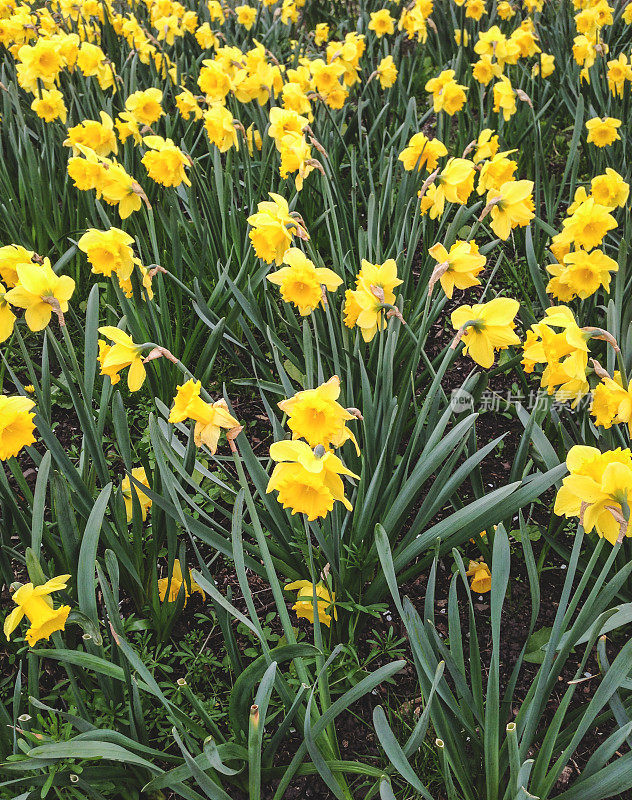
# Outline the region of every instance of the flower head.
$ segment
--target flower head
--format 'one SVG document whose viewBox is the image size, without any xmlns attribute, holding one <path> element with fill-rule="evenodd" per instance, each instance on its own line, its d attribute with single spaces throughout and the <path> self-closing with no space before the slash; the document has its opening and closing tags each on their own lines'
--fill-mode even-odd
<svg viewBox="0 0 632 800">
<path fill-rule="evenodd" d="M 293 439 L 304 438 L 312 448 L 321 445 L 327 450 L 332 447 L 340 447 L 346 440 L 352 440 L 359 455 L 359 449 L 354 435 L 345 423 L 355 417 L 337 402 L 340 394 L 340 378 L 334 375 L 330 380 L 316 388 L 298 392 L 292 397 L 278 403 L 279 408 L 288 414 L 288 426 L 292 432 Z"/>
<path fill-rule="evenodd" d="M 310 521 L 326 516 L 333 508 L 335 501 L 341 501 L 347 510 L 352 510 L 351 504 L 344 495 L 344 487 L 340 474 L 358 479 L 360 477 L 348 470 L 337 456 L 321 447 L 313 451 L 305 441 L 282 441 L 272 444 L 270 450 L 270 458 L 277 462 L 269 481 L 266 492 L 278 491 L 277 500 L 286 508 L 291 509 L 291 514 L 304 513 Z"/>
<path fill-rule="evenodd" d="M 126 510 L 127 522 L 131 522 L 133 517 L 133 498 L 135 493 L 139 503 L 143 521 L 147 518 L 147 512 L 152 504 L 152 500 L 135 484 L 132 483 L 128 475 L 121 481 L 121 490 Z M 137 468 L 133 468 L 131 473 L 133 478 L 148 488 L 149 485 L 145 469 L 142 467 Z"/>
<path fill-rule="evenodd" d="M 0 395 L 0 460 L 4 461 L 12 457 L 17 456 L 22 448 L 35 442 L 34 432 L 35 428 L 33 408 L 35 404 L 28 398 L 21 396 L 14 396 Z"/>
<path fill-rule="evenodd" d="M 288 591 L 298 590 L 297 600 L 292 608 L 296 613 L 298 618 L 303 618 L 314 624 L 314 588 L 316 592 L 316 599 L 317 612 L 320 623 L 330 627 L 332 618 L 337 619 L 337 614 L 335 606 L 335 596 L 322 581 L 315 585 L 306 580 L 298 580 L 286 585 L 284 589 Z"/>
<path fill-rule="evenodd" d="M 68 302 L 75 290 L 75 281 L 68 276 L 58 276 L 53 270 L 48 258 L 44 258 L 42 265 L 31 262 L 18 264 L 16 268 L 19 283 L 6 294 L 6 300 L 12 305 L 25 309 L 25 319 L 29 328 L 34 331 L 43 330 L 49 323 L 53 310 L 61 317 L 68 309 Z"/>
<path fill-rule="evenodd" d="M 518 301 L 508 298 L 495 298 L 494 300 L 474 306 L 464 305 L 452 312 L 451 319 L 454 329 L 462 333 L 461 338 L 465 345 L 464 352 L 483 368 L 490 368 L 494 362 L 494 351 L 503 349 L 521 343 L 514 330 L 514 319 L 519 309 Z"/>
<path fill-rule="evenodd" d="M 129 334 L 114 326 L 104 326 L 97 330 L 113 343 L 112 347 L 106 344 L 100 345 L 100 351 L 101 374 L 109 376 L 113 383 L 119 382 L 119 372 L 129 366 L 127 383 L 130 391 L 138 391 L 142 386 L 147 375 L 143 361 L 141 346 L 135 344 Z"/>
<path fill-rule="evenodd" d="M 41 640 L 49 638 L 51 634 L 57 631 L 64 630 L 71 606 L 62 606 L 55 609 L 50 595 L 55 592 L 66 588 L 70 575 L 60 575 L 37 587 L 30 583 L 21 586 L 13 593 L 12 600 L 17 607 L 6 617 L 4 624 L 4 633 L 8 640 L 25 615 L 31 624 L 26 633 L 26 640 L 31 647 Z"/>
<path fill-rule="evenodd" d="M 179 559 L 174 559 L 173 568 L 171 579 L 167 578 L 159 579 L 157 583 L 161 603 L 165 601 L 172 603 L 176 601 L 182 589 L 184 596 L 184 606 L 188 602 L 188 598 L 194 593 L 199 593 L 204 601 L 205 594 L 201 587 L 195 582 L 189 569 L 189 587 L 185 581 Z"/>
</svg>

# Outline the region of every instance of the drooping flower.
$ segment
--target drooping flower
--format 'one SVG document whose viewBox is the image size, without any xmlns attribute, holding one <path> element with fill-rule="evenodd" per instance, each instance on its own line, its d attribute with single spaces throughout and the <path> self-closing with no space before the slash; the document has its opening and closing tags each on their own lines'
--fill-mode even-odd
<svg viewBox="0 0 632 800">
<path fill-rule="evenodd" d="M 126 474 L 121 483 L 121 490 L 126 510 L 127 522 L 132 522 L 134 501 L 132 500 L 135 492 L 140 506 L 143 521 L 145 521 L 148 511 L 152 504 L 152 500 L 135 484 L 132 484 L 130 477 Z M 145 469 L 142 467 L 132 469 L 132 477 L 148 488 L 149 485 Z"/>
<path fill-rule="evenodd" d="M 216 453 L 219 439 L 222 429 L 228 430 L 239 429 L 239 423 L 230 413 L 226 402 L 223 398 L 211 404 L 205 401 L 200 397 L 201 381 L 195 381 L 191 378 L 187 382 L 177 387 L 177 393 L 169 417 L 169 422 L 174 424 L 190 419 L 196 422 L 194 433 L 194 441 L 197 446 L 205 445 L 210 449 L 213 455 Z"/>
<path fill-rule="evenodd" d="M 279 441 L 271 445 L 270 458 L 277 462 L 269 481 L 266 492 L 278 491 L 277 498 L 284 508 L 289 508 L 292 514 L 305 513 L 311 522 L 320 517 L 325 517 L 333 508 L 335 501 L 341 501 L 347 510 L 352 510 L 352 505 L 345 496 L 341 474 L 358 479 L 360 477 L 348 470 L 337 456 L 320 446 L 313 451 L 305 441 Z"/>
<path fill-rule="evenodd" d="M 292 397 L 278 403 L 279 408 L 288 415 L 288 426 L 292 432 L 293 439 L 305 439 L 312 449 L 321 444 L 327 451 L 332 447 L 340 447 L 347 439 L 353 442 L 359 456 L 359 448 L 353 432 L 344 424 L 356 417 L 337 402 L 340 395 L 340 378 L 336 375 L 317 388 L 299 391 Z"/>
<path fill-rule="evenodd" d="M 306 580 L 299 580 L 289 583 L 283 588 L 287 591 L 294 591 L 298 589 L 297 600 L 292 608 L 296 613 L 297 617 L 306 619 L 314 625 L 314 584 Z M 320 623 L 330 627 L 332 618 L 337 620 L 337 612 L 335 606 L 335 593 L 331 593 L 326 585 L 321 581 L 316 584 L 316 599 L 317 612 Z"/>
<path fill-rule="evenodd" d="M 32 444 L 36 441 L 33 433 L 35 429 L 34 414 L 33 410 L 35 403 L 27 397 L 0 395 L 0 460 L 4 461 L 19 454 L 22 448 Z"/>
<path fill-rule="evenodd" d="M 526 226 L 535 215 L 532 193 L 534 185 L 533 181 L 523 180 L 517 181 L 508 181 L 498 188 L 490 189 L 487 195 L 487 203 L 490 204 L 495 201 L 491 208 L 491 227 L 495 234 L 504 240 L 509 238 L 510 232 L 513 228 Z"/>
<path fill-rule="evenodd" d="M 55 609 L 50 595 L 55 592 L 66 588 L 70 575 L 60 575 L 37 587 L 30 583 L 21 586 L 13 593 L 12 600 L 17 606 L 6 618 L 4 624 L 4 633 L 8 639 L 25 615 L 31 624 L 25 635 L 27 643 L 32 647 L 40 640 L 49 638 L 52 633 L 65 629 L 66 622 L 71 609 L 67 604 Z"/>
<path fill-rule="evenodd" d="M 449 253 L 442 243 L 437 243 L 428 250 L 429 255 L 439 263 L 435 270 L 438 274 L 438 279 L 447 297 L 452 299 L 454 288 L 463 290 L 470 287 L 480 285 L 477 275 L 484 269 L 486 262 L 485 256 L 480 255 L 476 241 L 463 241 L 457 240 L 451 247 Z"/>
<path fill-rule="evenodd" d="M 464 352 L 482 367 L 488 369 L 493 365 L 495 350 L 505 349 L 511 345 L 521 344 L 514 330 L 514 319 L 519 309 L 519 302 L 510 298 L 496 298 L 491 301 L 473 306 L 464 305 L 452 312 L 451 319 L 454 329 L 459 332 L 465 345 Z"/>
<path fill-rule="evenodd" d="M 199 593 L 204 601 L 205 594 L 201 587 L 196 583 L 191 574 L 191 570 L 189 570 L 189 580 L 190 590 L 184 579 L 181 566 L 179 559 L 175 558 L 171 578 L 165 578 L 159 579 L 157 583 L 161 603 L 165 601 L 172 603 L 176 601 L 182 588 L 184 595 L 184 605 L 186 605 L 190 596 L 194 593 Z"/>
<path fill-rule="evenodd" d="M 24 263 L 28 264 L 32 262 L 32 257 L 36 254 L 32 251 L 26 249 L 20 245 L 10 244 L 0 248 L 0 276 L 8 288 L 14 287 L 18 282 L 17 265 Z"/>
<path fill-rule="evenodd" d="M 75 281 L 67 275 L 58 276 L 53 270 L 48 258 L 44 258 L 42 265 L 31 262 L 18 264 L 16 268 L 19 283 L 6 294 L 6 300 L 12 305 L 25 309 L 25 319 L 28 326 L 32 331 L 41 331 L 47 326 L 54 310 L 60 316 L 68 310 L 68 303 L 75 289 Z"/>
<path fill-rule="evenodd" d="M 466 575 L 471 578 L 470 585 L 472 591 L 478 594 L 482 594 L 491 591 L 491 571 L 486 563 L 482 561 L 472 561 L 471 559 Z"/>
<path fill-rule="evenodd" d="M 135 344 L 129 334 L 114 326 L 105 326 L 98 329 L 101 334 L 114 343 L 112 346 L 100 346 L 100 354 L 101 374 L 109 376 L 113 384 L 119 381 L 119 372 L 129 366 L 127 382 L 130 391 L 138 391 L 142 386 L 146 376 L 146 372 L 142 355 L 142 349 L 139 345 Z"/>
</svg>

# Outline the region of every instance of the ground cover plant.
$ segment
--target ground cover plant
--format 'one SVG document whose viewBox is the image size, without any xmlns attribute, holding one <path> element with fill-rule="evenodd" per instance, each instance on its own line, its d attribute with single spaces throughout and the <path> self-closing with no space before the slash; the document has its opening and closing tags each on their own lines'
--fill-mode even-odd
<svg viewBox="0 0 632 800">
<path fill-rule="evenodd" d="M 629 121 L 632 87 L 632 4 L 602 0 L 223 1 L 119 0 L 0 2 L 0 567 L 4 634 L 0 654 L 0 798 L 221 800 L 315 798 L 403 800 L 600 800 L 632 797 L 632 529 L 632 303 Z"/>
</svg>

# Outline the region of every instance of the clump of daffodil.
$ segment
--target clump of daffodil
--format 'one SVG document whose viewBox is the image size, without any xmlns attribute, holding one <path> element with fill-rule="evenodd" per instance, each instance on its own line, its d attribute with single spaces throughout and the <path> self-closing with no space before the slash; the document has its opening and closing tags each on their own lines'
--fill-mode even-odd
<svg viewBox="0 0 632 800">
<path fill-rule="evenodd" d="M 205 594 L 201 587 L 195 582 L 189 569 L 188 583 L 185 581 L 179 559 L 175 559 L 174 561 L 171 579 L 167 578 L 159 579 L 157 583 L 161 603 L 165 601 L 172 603 L 176 601 L 182 589 L 184 596 L 184 606 L 188 602 L 188 598 L 194 593 L 199 593 L 204 601 Z"/>
<path fill-rule="evenodd" d="M 36 441 L 33 433 L 35 429 L 34 414 L 32 410 L 35 405 L 28 397 L 0 395 L 0 460 L 4 461 L 19 454 L 22 448 L 32 444 Z"/>
<path fill-rule="evenodd" d="M 65 275 L 59 276 L 53 271 L 49 258 L 45 258 L 41 264 L 30 262 L 17 264 L 16 269 L 18 282 L 5 296 L 7 302 L 14 306 L 25 309 L 25 320 L 29 328 L 33 331 L 41 331 L 49 324 L 53 310 L 58 317 L 60 324 L 65 324 L 63 315 L 68 309 L 68 302 L 75 290 L 75 281 L 70 277 Z"/>
<path fill-rule="evenodd" d="M 578 517 L 586 532 L 596 531 L 599 536 L 605 538 L 613 545 L 624 537 L 632 535 L 629 526 L 630 504 L 632 500 L 632 454 L 629 449 L 619 448 L 602 453 L 597 448 L 577 444 L 568 452 L 566 462 L 570 474 L 564 478 L 555 500 L 554 512 L 559 516 Z"/>
<path fill-rule="evenodd" d="M 441 286 L 448 298 L 452 298 L 455 287 L 462 290 L 481 284 L 477 277 L 484 268 L 486 263 L 486 257 L 481 255 L 475 241 L 462 241 L 458 240 L 451 246 L 449 251 L 440 243 L 433 245 L 428 252 L 430 256 L 438 262 L 432 274 L 430 282 L 430 291 L 435 282 L 439 279 Z"/>
<path fill-rule="evenodd" d="M 340 447 L 347 440 L 352 441 L 359 456 L 359 448 L 354 435 L 345 423 L 358 417 L 359 412 L 351 413 L 337 402 L 340 395 L 340 379 L 337 375 L 318 387 L 298 392 L 292 397 L 278 403 L 279 408 L 288 415 L 288 426 L 292 432 L 293 439 L 305 439 L 311 448 L 321 445 L 327 450 L 333 447 Z"/>
<path fill-rule="evenodd" d="M 98 331 L 114 344 L 110 345 L 103 341 L 99 340 L 99 360 L 101 367 L 101 374 L 109 376 L 112 384 L 116 384 L 120 379 L 120 371 L 129 367 L 127 382 L 130 391 L 136 391 L 140 389 L 145 381 L 146 371 L 142 354 L 142 347 L 134 343 L 129 334 L 114 326 L 99 327 Z"/>
<path fill-rule="evenodd" d="M 279 267 L 283 262 L 284 256 L 291 246 L 293 235 L 305 240 L 309 239 L 301 220 L 290 212 L 287 201 L 278 194 L 270 193 L 271 201 L 264 201 L 258 204 L 257 212 L 249 217 L 247 221 L 251 227 L 249 237 L 257 256 L 268 263 L 276 263 Z"/>
<path fill-rule="evenodd" d="M 510 298 L 496 298 L 491 301 L 473 306 L 464 305 L 452 312 L 451 321 L 457 335 L 452 345 L 454 348 L 461 340 L 465 345 L 464 352 L 483 368 L 489 368 L 494 364 L 495 351 L 505 349 L 511 345 L 520 344 L 520 340 L 514 330 L 514 320 L 519 308 L 519 302 Z"/>
<path fill-rule="evenodd" d="M 360 328 L 364 341 L 369 342 L 373 339 L 377 332 L 386 328 L 388 316 L 398 316 L 401 320 L 401 315 L 394 304 L 396 299 L 394 289 L 401 284 L 402 280 L 397 278 L 397 267 L 394 259 L 389 259 L 382 264 L 373 264 L 363 259 L 360 272 L 357 277 L 355 290 L 347 290 L 345 294 L 344 317 L 344 322 L 347 327 L 352 328 L 356 326 Z"/>
<path fill-rule="evenodd" d="M 472 591 L 478 594 L 482 594 L 491 591 L 491 570 L 485 562 L 481 561 L 472 561 L 471 559 L 466 575 L 471 578 L 470 585 Z"/>
<path fill-rule="evenodd" d="M 306 580 L 298 580 L 288 584 L 283 588 L 287 591 L 298 591 L 296 603 L 292 607 L 298 618 L 307 619 L 310 623 L 314 624 L 314 584 Z M 337 614 L 335 606 L 335 593 L 331 592 L 324 582 L 320 581 L 315 586 L 317 599 L 316 603 L 318 616 L 320 623 L 330 627 L 332 618 L 337 620 Z"/>
<path fill-rule="evenodd" d="M 31 583 L 20 586 L 12 595 L 12 600 L 16 607 L 6 618 L 4 624 L 4 633 L 8 640 L 25 615 L 31 624 L 25 635 L 27 643 L 32 647 L 40 640 L 49 638 L 52 633 L 65 629 L 66 622 L 71 609 L 67 604 L 55 609 L 51 597 L 52 593 L 66 588 L 70 575 L 60 575 L 39 586 L 35 586 Z"/>
<path fill-rule="evenodd" d="M 239 432 L 240 428 L 239 423 L 230 413 L 226 402 L 223 398 L 211 404 L 200 398 L 201 382 L 191 379 L 177 388 L 177 393 L 169 417 L 169 423 L 180 423 L 187 419 L 195 420 L 194 439 L 197 446 L 205 445 L 210 449 L 212 454 L 216 453 L 219 439 L 222 429 Z"/>
<path fill-rule="evenodd" d="M 134 504 L 133 497 L 135 491 L 140 507 L 143 521 L 146 519 L 148 511 L 152 504 L 152 500 L 135 484 L 132 484 L 129 476 L 125 476 L 121 483 L 121 492 L 123 497 L 126 513 L 128 523 L 132 521 Z M 140 483 L 149 489 L 149 485 L 145 469 L 142 467 L 137 468 L 133 468 L 131 473 L 133 478 Z"/>
<path fill-rule="evenodd" d="M 335 501 L 341 501 L 347 510 L 352 510 L 352 505 L 345 496 L 343 482 L 340 476 L 345 475 L 356 479 L 360 477 L 347 469 L 339 458 L 331 452 L 326 451 L 321 444 L 313 450 L 305 441 L 280 441 L 271 445 L 270 456 L 272 460 L 278 462 L 274 468 L 267 487 L 266 492 L 278 491 L 277 498 L 284 508 L 290 509 L 292 514 L 304 513 L 310 521 L 326 516 L 333 508 Z"/>
<path fill-rule="evenodd" d="M 312 261 L 306 257 L 302 251 L 295 247 L 290 247 L 283 256 L 283 267 L 275 272 L 268 275 L 267 280 L 279 286 L 282 299 L 286 302 L 294 304 L 297 308 L 301 316 L 306 316 L 313 312 L 320 304 L 326 304 L 325 291 L 335 291 L 342 283 L 342 279 L 331 270 L 323 267 L 316 267 Z"/>
<path fill-rule="evenodd" d="M 573 408 L 590 389 L 586 374 L 588 366 L 588 342 L 593 334 L 608 339 L 610 335 L 600 329 L 583 329 L 579 327 L 571 310 L 566 306 L 561 305 L 546 309 L 544 318 L 529 329 L 523 346 L 524 351 L 523 366 L 527 373 L 532 373 L 536 365 L 545 365 L 540 384 L 550 394 L 555 394 L 558 401 L 572 400 Z"/>
</svg>

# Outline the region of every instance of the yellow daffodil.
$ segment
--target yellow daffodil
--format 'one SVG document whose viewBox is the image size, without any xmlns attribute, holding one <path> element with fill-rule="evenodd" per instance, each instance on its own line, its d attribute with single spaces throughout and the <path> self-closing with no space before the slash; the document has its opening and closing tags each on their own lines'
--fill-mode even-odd
<svg viewBox="0 0 632 800">
<path fill-rule="evenodd" d="M 22 448 L 32 444 L 36 441 L 33 433 L 35 429 L 34 416 L 34 402 L 28 398 L 21 396 L 14 396 L 0 395 L 0 460 L 4 461 L 19 454 Z"/>
<path fill-rule="evenodd" d="M 591 413 L 594 417 L 596 425 L 608 429 L 614 424 L 627 424 L 629 432 L 632 436 L 632 382 L 629 382 L 627 388 L 623 387 L 623 382 L 620 372 L 616 371 L 613 378 L 606 375 L 602 376 L 600 383 L 594 388 L 592 396 Z"/>
<path fill-rule="evenodd" d="M 486 563 L 482 561 L 470 561 L 466 575 L 471 578 L 470 583 L 471 590 L 479 595 L 491 591 L 491 571 Z"/>
<path fill-rule="evenodd" d="M 342 279 L 331 270 L 326 268 L 318 268 L 297 248 L 292 247 L 287 250 L 283 257 L 283 262 L 286 266 L 267 276 L 267 280 L 279 286 L 282 299 L 286 302 L 293 303 L 297 308 L 302 316 L 306 316 L 313 312 L 320 304 L 327 301 L 323 290 L 334 291 L 342 284 Z"/>
<path fill-rule="evenodd" d="M 314 584 L 306 580 L 299 580 L 289 583 L 283 588 L 287 591 L 298 591 L 297 600 L 292 608 L 296 613 L 297 617 L 307 619 L 310 623 L 314 624 Z M 316 584 L 316 599 L 317 612 L 320 623 L 330 627 L 332 618 L 337 620 L 337 614 L 335 606 L 335 593 L 331 593 L 326 585 L 322 581 Z"/>
<path fill-rule="evenodd" d="M 30 583 L 20 586 L 11 597 L 16 607 L 6 618 L 4 624 L 4 633 L 8 640 L 25 615 L 31 624 L 25 635 L 27 643 L 32 647 L 40 640 L 49 638 L 52 633 L 65 629 L 66 622 L 71 609 L 66 605 L 55 609 L 50 595 L 55 592 L 66 588 L 70 575 L 60 575 L 37 587 Z"/>
<path fill-rule="evenodd" d="M 344 486 L 340 475 L 345 475 L 359 480 L 359 476 L 348 470 L 337 456 L 320 446 L 313 451 L 305 441 L 280 441 L 271 445 L 270 452 L 271 459 L 277 462 L 269 481 L 266 492 L 278 491 L 277 498 L 284 508 L 289 508 L 292 514 L 304 513 L 310 521 L 326 516 L 333 508 L 335 501 L 340 501 L 350 511 L 353 507 L 344 494 Z"/>
<path fill-rule="evenodd" d="M 146 519 L 148 511 L 152 504 L 151 500 L 136 484 L 132 484 L 129 476 L 125 476 L 121 483 L 121 490 L 126 510 L 127 522 L 131 522 L 133 517 L 133 497 L 135 492 L 139 502 L 143 521 Z M 150 488 L 144 467 L 132 468 L 132 477 L 148 488 Z"/>
<path fill-rule="evenodd" d="M 270 193 L 271 201 L 265 201 L 258 204 L 257 213 L 250 216 L 247 220 L 251 227 L 249 234 L 256 255 L 268 263 L 275 263 L 280 266 L 287 251 L 291 245 L 293 235 L 298 235 L 302 238 L 308 238 L 303 228 L 291 214 L 286 200 L 277 194 Z"/>
<path fill-rule="evenodd" d="M 292 432 L 293 439 L 305 439 L 311 448 L 321 445 L 327 450 L 333 447 L 340 447 L 347 439 L 353 442 L 359 456 L 359 448 L 354 435 L 345 423 L 356 417 L 337 402 L 340 395 L 340 378 L 334 375 L 330 380 L 316 388 L 300 391 L 292 397 L 278 403 L 279 408 L 288 415 L 288 426 Z"/>
<path fill-rule="evenodd" d="M 164 113 L 161 105 L 163 94 L 161 90 L 156 88 L 149 88 L 149 89 L 137 91 L 130 95 L 125 102 L 125 109 L 130 113 L 139 124 L 150 126 L 160 118 Z"/>
<path fill-rule="evenodd" d="M 518 301 L 508 298 L 497 298 L 486 303 L 473 306 L 464 305 L 452 312 L 451 319 L 453 327 L 461 334 L 461 338 L 465 345 L 464 352 L 482 367 L 488 369 L 493 365 L 495 350 L 501 350 L 521 343 L 514 330 L 514 319 L 519 309 Z"/>
<path fill-rule="evenodd" d="M 205 445 L 211 450 L 212 454 L 216 453 L 219 439 L 222 429 L 230 430 L 239 429 L 239 422 L 230 414 L 225 400 L 221 399 L 211 404 L 200 398 L 201 382 L 191 379 L 177 387 L 177 393 L 169 417 L 169 422 L 174 423 L 182 422 L 187 419 L 195 420 L 194 439 L 197 446 Z"/>
<path fill-rule="evenodd" d="M 410 140 L 407 147 L 402 152 L 399 156 L 399 160 L 403 163 L 405 169 L 409 171 L 416 169 L 420 171 L 424 167 L 429 173 L 436 169 L 439 158 L 447 155 L 447 149 L 443 143 L 437 139 L 429 139 L 422 133 L 416 133 Z"/>
<path fill-rule="evenodd" d="M 597 534 L 614 544 L 624 536 L 632 536 L 629 524 L 629 512 L 632 501 L 632 454 L 629 449 L 620 448 L 602 453 L 596 448 L 577 444 L 568 452 L 566 462 L 570 474 L 564 478 L 555 500 L 554 513 L 560 516 L 578 517 L 587 533 L 596 530 Z"/>
<path fill-rule="evenodd" d="M 498 237 L 504 240 L 508 239 L 512 229 L 518 227 L 525 227 L 535 215 L 532 193 L 534 186 L 533 181 L 523 180 L 509 181 L 496 188 L 490 190 L 487 195 L 487 202 L 491 207 L 491 228 Z"/>
<path fill-rule="evenodd" d="M 134 254 L 131 246 L 135 241 L 130 235 L 119 229 L 113 227 L 106 231 L 101 231 L 94 229 L 90 229 L 78 240 L 77 245 L 82 252 L 86 253 L 94 274 L 101 274 L 108 277 L 115 273 L 121 280 L 127 280 L 131 276 L 134 266 Z"/>
<path fill-rule="evenodd" d="M 114 343 L 112 346 L 105 345 L 101 350 L 100 358 L 101 368 L 101 374 L 109 376 L 113 384 L 119 380 L 119 372 L 129 366 L 127 382 L 130 391 L 138 391 L 142 386 L 146 376 L 146 372 L 143 360 L 141 347 L 135 344 L 129 335 L 120 329 L 113 326 L 105 326 L 98 329 L 101 334 Z"/>
<path fill-rule="evenodd" d="M 427 253 L 438 262 L 432 277 L 437 276 L 447 297 L 452 298 L 454 288 L 463 290 L 470 287 L 480 285 L 477 275 L 484 269 L 486 261 L 485 256 L 479 254 L 478 247 L 474 241 L 465 242 L 458 240 L 451 246 L 449 253 L 442 243 L 438 243 L 432 246 Z"/>
<path fill-rule="evenodd" d="M 5 295 L 7 303 L 25 309 L 25 319 L 29 328 L 34 331 L 42 330 L 47 326 L 54 310 L 59 316 L 68 311 L 68 302 L 74 292 L 75 286 L 74 280 L 68 276 L 58 276 L 53 270 L 48 257 L 40 265 L 32 262 L 18 264 L 16 269 L 19 283 Z"/>
<path fill-rule="evenodd" d="M 586 122 L 586 128 L 588 131 L 587 142 L 595 144 L 595 146 L 602 148 L 610 145 L 620 138 L 618 130 L 622 123 L 620 120 L 610 117 L 599 118 L 595 117 Z"/>
<path fill-rule="evenodd" d="M 165 139 L 159 136 L 145 136 L 142 143 L 149 148 L 141 160 L 146 168 L 150 178 L 161 185 L 176 187 L 183 183 L 189 187 L 192 183 L 187 176 L 184 167 L 191 167 L 191 161 L 174 143 L 171 139 Z"/>
<path fill-rule="evenodd" d="M 189 580 L 190 590 L 184 579 L 181 566 L 179 559 L 175 559 L 174 561 L 171 579 L 167 578 L 159 579 L 157 583 L 160 600 L 162 602 L 166 601 L 172 603 L 176 601 L 182 589 L 184 593 L 184 605 L 186 605 L 190 596 L 194 593 L 199 593 L 204 601 L 205 594 L 201 587 L 194 581 L 189 570 Z"/>
<path fill-rule="evenodd" d="M 565 302 L 577 297 L 584 299 L 594 294 L 601 287 L 609 293 L 610 281 L 610 273 L 618 270 L 618 263 L 598 249 L 589 252 L 579 250 L 566 254 L 563 258 L 563 266 L 558 264 L 547 265 L 547 271 L 553 276 L 547 286 L 547 292 Z"/>
</svg>

